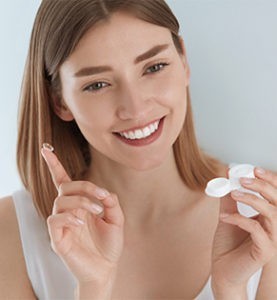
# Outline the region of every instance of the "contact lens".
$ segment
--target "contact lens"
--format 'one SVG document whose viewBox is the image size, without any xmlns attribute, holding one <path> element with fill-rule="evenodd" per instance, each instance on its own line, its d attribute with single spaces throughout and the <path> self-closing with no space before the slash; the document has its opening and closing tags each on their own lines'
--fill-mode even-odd
<svg viewBox="0 0 277 300">
<path fill-rule="evenodd" d="M 53 152 L 54 150 L 54 148 L 51 144 L 47 143 L 43 143 L 43 148 L 49 151 Z"/>
</svg>

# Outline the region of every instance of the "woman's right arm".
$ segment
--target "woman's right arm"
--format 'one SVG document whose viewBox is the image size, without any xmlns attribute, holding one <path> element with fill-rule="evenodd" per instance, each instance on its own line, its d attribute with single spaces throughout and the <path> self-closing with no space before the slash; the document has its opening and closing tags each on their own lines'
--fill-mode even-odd
<svg viewBox="0 0 277 300">
<path fill-rule="evenodd" d="M 47 220 L 48 229 L 51 241 L 52 248 L 62 260 L 78 281 L 78 286 L 75 295 L 76 299 L 86 299 L 105 300 L 111 298 L 112 290 L 118 263 L 120 257 L 123 249 L 123 235 L 124 217 L 116 195 L 101 189 L 91 182 L 87 181 L 72 181 L 54 153 L 46 149 L 42 149 L 42 154 L 47 164 L 53 180 L 53 182 L 57 189 L 58 195 L 54 202 L 52 213 Z M 97 210 L 96 204 L 102 206 L 102 213 Z"/>
<path fill-rule="evenodd" d="M 20 237 L 16 215 L 12 197 L 7 197 L 0 200 L 0 271 L 0 299 L 24 299 L 35 300 L 36 298 L 29 279 L 27 273 Z"/>
<path fill-rule="evenodd" d="M 111 272 L 111 276 L 104 282 L 99 283 L 91 282 L 83 283 L 78 285 L 76 290 L 75 293 L 75 299 L 102 300 L 111 299 L 115 276 L 116 274 L 116 270 L 115 270 Z"/>
</svg>

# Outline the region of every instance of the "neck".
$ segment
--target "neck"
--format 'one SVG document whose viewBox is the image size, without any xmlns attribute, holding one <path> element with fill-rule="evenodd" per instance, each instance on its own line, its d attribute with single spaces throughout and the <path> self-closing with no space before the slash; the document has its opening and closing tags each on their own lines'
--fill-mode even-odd
<svg viewBox="0 0 277 300">
<path fill-rule="evenodd" d="M 132 224 L 140 224 L 143 222 L 156 219 L 163 215 L 177 210 L 181 205 L 184 206 L 185 202 L 189 201 L 192 192 L 184 183 L 179 175 L 172 149 L 163 163 L 157 167 L 153 169 L 145 171 L 138 171 L 119 164 L 110 160 L 99 152 L 93 151 L 92 155 L 93 159 L 90 170 L 86 176 L 86 179 L 118 196 L 120 204 L 125 216 L 125 222 Z"/>
</svg>

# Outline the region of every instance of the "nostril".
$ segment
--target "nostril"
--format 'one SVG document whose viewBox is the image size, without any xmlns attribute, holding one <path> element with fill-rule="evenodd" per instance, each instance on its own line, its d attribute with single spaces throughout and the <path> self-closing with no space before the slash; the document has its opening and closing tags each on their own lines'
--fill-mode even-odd
<svg viewBox="0 0 277 300">
<path fill-rule="evenodd" d="M 149 115 L 153 115 L 153 107 L 152 105 L 148 105 L 147 103 L 140 99 L 139 101 L 135 101 L 128 99 L 125 104 L 122 104 L 118 107 L 117 112 L 117 116 L 122 120 L 128 121 L 135 120 L 145 120 Z"/>
</svg>

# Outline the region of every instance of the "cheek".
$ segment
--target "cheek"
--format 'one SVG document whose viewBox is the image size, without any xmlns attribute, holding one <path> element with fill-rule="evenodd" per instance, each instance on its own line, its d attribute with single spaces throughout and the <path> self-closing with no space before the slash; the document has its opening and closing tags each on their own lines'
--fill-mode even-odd
<svg viewBox="0 0 277 300">
<path fill-rule="evenodd" d="M 95 146 L 95 142 L 97 145 L 97 141 L 100 139 L 98 138 L 103 138 L 103 136 L 98 134 L 101 134 L 104 130 L 105 128 L 107 131 L 108 125 L 105 121 L 108 119 L 104 117 L 95 109 L 90 107 L 88 107 L 88 108 L 84 110 L 79 108 L 77 112 L 75 112 L 75 121 L 77 124 L 81 132 L 85 138 L 89 143 L 91 145 Z"/>
<path fill-rule="evenodd" d="M 163 99 L 167 102 L 167 104 L 171 106 L 180 105 L 186 105 L 187 90 L 187 86 L 185 70 L 182 66 L 178 66 L 167 72 L 157 80 L 153 84 L 153 90 L 158 98 Z"/>
<path fill-rule="evenodd" d="M 180 68 L 172 74 L 167 79 L 167 81 L 161 84 L 162 93 L 166 96 L 167 106 L 172 109 L 171 121 L 174 126 L 172 127 L 174 131 L 174 135 L 178 136 L 183 126 L 186 117 L 187 109 L 187 88 L 188 84 L 186 81 L 186 75 L 184 69 Z"/>
<path fill-rule="evenodd" d="M 161 84 L 160 85 L 159 93 L 160 97 L 164 100 L 163 104 L 167 106 L 174 114 L 175 116 L 177 115 L 183 118 L 185 116 L 182 116 L 186 113 L 187 99 L 187 87 L 184 80 L 176 79 L 174 77 Z"/>
<path fill-rule="evenodd" d="M 92 105 L 90 106 L 89 106 L 85 109 L 79 109 L 75 119 L 76 123 L 77 123 L 80 130 L 86 139 L 90 144 L 94 145 L 98 140 L 103 138 L 103 132 L 108 132 L 110 129 L 110 118 L 107 117 L 108 112 Z M 101 136 L 98 135 L 100 134 Z"/>
<path fill-rule="evenodd" d="M 64 94 L 64 98 L 70 110 L 73 115 L 76 122 L 80 128 L 85 127 L 94 128 L 98 124 L 105 123 L 106 118 L 105 117 L 109 112 L 110 108 L 106 106 L 104 101 L 97 101 L 88 93 L 81 94 L 76 92 L 69 94 L 70 93 Z"/>
</svg>

